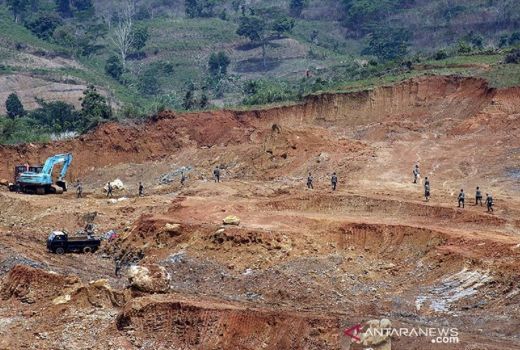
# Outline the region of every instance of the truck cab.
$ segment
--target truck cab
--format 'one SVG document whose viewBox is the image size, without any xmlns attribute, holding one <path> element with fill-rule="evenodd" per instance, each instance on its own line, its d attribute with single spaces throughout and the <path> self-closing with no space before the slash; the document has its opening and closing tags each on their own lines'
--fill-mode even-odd
<svg viewBox="0 0 520 350">
<path fill-rule="evenodd" d="M 53 231 L 49 236 L 47 240 L 47 249 L 51 252 L 61 255 L 67 252 L 78 252 L 89 253 L 94 252 L 100 247 L 101 240 L 92 236 L 69 237 L 67 233 L 62 231 Z"/>
</svg>

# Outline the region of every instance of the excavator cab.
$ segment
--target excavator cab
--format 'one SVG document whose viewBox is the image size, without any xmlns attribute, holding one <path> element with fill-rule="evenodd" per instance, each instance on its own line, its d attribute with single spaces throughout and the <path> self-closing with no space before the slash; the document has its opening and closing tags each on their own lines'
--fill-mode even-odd
<svg viewBox="0 0 520 350">
<path fill-rule="evenodd" d="M 27 165 L 17 165 L 19 166 L 15 166 L 14 178 L 14 182 L 16 182 L 17 179 L 20 174 L 25 172 L 29 171 L 29 166 Z"/>
<path fill-rule="evenodd" d="M 29 169 L 30 172 L 37 173 L 41 173 L 43 169 L 43 166 L 30 166 Z"/>
</svg>

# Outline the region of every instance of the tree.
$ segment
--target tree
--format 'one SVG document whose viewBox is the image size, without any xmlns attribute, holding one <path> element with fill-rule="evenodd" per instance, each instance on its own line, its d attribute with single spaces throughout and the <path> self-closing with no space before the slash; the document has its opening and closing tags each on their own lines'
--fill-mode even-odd
<svg viewBox="0 0 520 350">
<path fill-rule="evenodd" d="M 185 0 L 185 11 L 187 16 L 191 18 L 202 17 L 210 17 L 214 16 L 214 10 L 219 0 Z"/>
<path fill-rule="evenodd" d="M 77 11 L 92 11 L 94 10 L 94 6 L 92 0 L 72 0 L 72 4 Z"/>
<path fill-rule="evenodd" d="M 73 14 L 71 6 L 71 1 L 69 0 L 55 0 L 56 4 L 56 10 L 60 15 L 63 18 L 68 18 L 73 16 Z"/>
<path fill-rule="evenodd" d="M 49 40 L 47 39 L 51 38 L 56 28 L 61 25 L 62 21 L 56 14 L 52 13 L 44 13 L 26 23 L 25 26 L 30 30 L 37 36 L 42 39 Z"/>
<path fill-rule="evenodd" d="M 295 24 L 295 20 L 286 16 L 278 16 L 280 17 L 276 18 L 272 25 L 272 28 L 278 35 L 280 37 L 285 33 L 290 33 L 294 27 Z"/>
<path fill-rule="evenodd" d="M 196 102 L 194 98 L 194 92 L 195 88 L 193 84 L 191 83 L 187 86 L 188 89 L 183 100 L 182 107 L 186 110 L 190 110 L 194 107 Z"/>
<path fill-rule="evenodd" d="M 256 16 L 241 16 L 239 26 L 236 32 L 238 35 L 246 37 L 251 41 L 260 44 L 262 47 L 262 54 L 264 68 L 266 65 L 266 46 L 267 42 L 266 37 L 266 25 L 265 21 L 261 18 Z"/>
<path fill-rule="evenodd" d="M 197 0 L 185 0 L 185 12 L 188 17 L 193 18 L 198 17 L 198 13 L 199 15 Z"/>
<path fill-rule="evenodd" d="M 505 57 L 504 62 L 510 64 L 520 64 L 520 49 L 515 49 Z"/>
<path fill-rule="evenodd" d="M 123 7 L 120 11 L 119 16 L 119 21 L 117 25 L 114 29 L 111 38 L 111 40 L 118 50 L 120 55 L 123 66 L 124 68 L 126 65 L 126 60 L 130 49 L 133 45 L 134 38 L 132 30 L 133 26 L 133 17 L 135 10 L 134 4 L 131 2 L 126 2 Z"/>
<path fill-rule="evenodd" d="M 520 32 L 513 32 L 510 37 L 509 40 L 509 45 L 513 46 L 519 44 L 520 42 Z"/>
<path fill-rule="evenodd" d="M 25 113 L 24 108 L 21 102 L 16 93 L 11 93 L 8 97 L 5 103 L 7 114 L 11 119 L 15 119 L 16 117 L 20 117 L 24 115 Z"/>
<path fill-rule="evenodd" d="M 92 128 L 103 122 L 112 119 L 112 113 L 111 109 L 108 105 L 105 98 L 97 92 L 97 90 L 94 85 L 89 85 L 85 91 L 83 91 L 83 95 L 84 95 L 81 99 L 81 110 L 80 114 L 82 118 L 81 125 L 82 131 L 87 131 Z"/>
<path fill-rule="evenodd" d="M 121 61 L 119 57 L 115 55 L 113 55 L 107 59 L 105 66 L 105 70 L 106 74 L 119 81 L 120 81 L 121 78 L 124 71 L 124 69 Z"/>
<path fill-rule="evenodd" d="M 500 49 L 501 48 L 506 47 L 508 45 L 509 37 L 507 34 L 504 34 L 500 36 L 498 45 Z"/>
<path fill-rule="evenodd" d="M 375 56 L 382 60 L 394 60 L 403 58 L 408 52 L 408 43 L 410 36 L 409 32 L 403 29 L 399 29 L 385 28 L 372 33 L 367 47 L 362 50 L 362 54 Z"/>
<path fill-rule="evenodd" d="M 244 4 L 245 1 L 243 0 L 232 0 L 231 4 L 233 9 L 236 12 L 234 13 L 238 13 L 241 8 Z"/>
<path fill-rule="evenodd" d="M 484 45 L 484 38 L 479 34 L 472 31 L 469 34 L 462 38 L 463 41 L 470 43 L 473 47 L 478 49 L 482 49 Z"/>
<path fill-rule="evenodd" d="M 204 109 L 208 107 L 209 103 L 209 99 L 205 91 L 203 91 L 201 97 L 200 101 L 199 102 L 199 107 L 202 109 Z"/>
<path fill-rule="evenodd" d="M 13 16 L 15 22 L 18 23 L 23 19 L 22 17 L 27 13 L 31 5 L 32 0 L 7 0 L 6 3 Z"/>
<path fill-rule="evenodd" d="M 292 16 L 296 17 L 300 17 L 303 10 L 306 4 L 306 1 L 304 0 L 291 0 L 289 5 L 289 9 Z"/>
<path fill-rule="evenodd" d="M 230 64 L 230 60 L 226 53 L 222 51 L 221 51 L 217 53 L 212 53 L 209 58 L 208 65 L 210 74 L 214 76 L 225 75 L 227 74 L 227 68 Z"/>
<path fill-rule="evenodd" d="M 380 26 L 380 22 L 397 10 L 402 6 L 403 1 L 389 0 L 342 0 L 345 10 L 344 25 L 353 31 L 360 32 L 366 32 L 371 30 L 375 27 Z"/>
<path fill-rule="evenodd" d="M 136 28 L 135 28 L 132 34 L 133 35 L 132 46 L 134 49 L 138 51 L 144 48 L 149 38 L 148 27 L 141 26 Z"/>
<path fill-rule="evenodd" d="M 259 17 L 255 16 L 241 16 L 239 26 L 236 32 L 238 35 L 246 37 L 253 42 L 258 42 L 263 40 L 265 32 L 265 21 Z"/>
<path fill-rule="evenodd" d="M 80 116 L 73 105 L 60 101 L 47 102 L 41 99 L 36 99 L 40 106 L 41 107 L 31 112 L 27 115 L 33 120 L 37 121 L 38 125 L 49 128 L 51 132 L 59 133 L 67 131 L 76 131 L 81 123 Z"/>
<path fill-rule="evenodd" d="M 147 69 L 141 77 L 138 86 L 139 90 L 143 93 L 151 96 L 160 94 L 160 89 L 159 82 L 157 76 L 158 70 L 153 68 Z"/>
</svg>

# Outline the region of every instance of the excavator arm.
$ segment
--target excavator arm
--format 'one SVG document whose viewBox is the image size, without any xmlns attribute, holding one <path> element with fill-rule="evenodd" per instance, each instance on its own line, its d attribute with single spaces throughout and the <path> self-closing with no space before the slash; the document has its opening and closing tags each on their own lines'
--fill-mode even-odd
<svg viewBox="0 0 520 350">
<path fill-rule="evenodd" d="M 63 165 L 59 176 L 58 181 L 62 181 L 65 176 L 72 161 L 72 154 L 68 153 L 66 154 L 59 154 L 48 158 L 43 166 L 42 173 L 50 175 L 52 172 L 55 165 L 58 164 L 63 163 Z"/>
</svg>

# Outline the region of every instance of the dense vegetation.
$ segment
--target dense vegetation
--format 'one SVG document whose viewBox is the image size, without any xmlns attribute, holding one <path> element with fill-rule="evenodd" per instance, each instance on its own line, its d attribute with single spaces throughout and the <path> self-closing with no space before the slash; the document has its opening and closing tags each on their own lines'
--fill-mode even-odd
<svg viewBox="0 0 520 350">
<path fill-rule="evenodd" d="M 79 108 L 61 101 L 38 101 L 38 108 L 28 112 L 14 91 L 5 102 L 6 118 L 0 118 L 0 142 L 39 141 L 84 132 L 101 122 L 117 118 L 140 118 L 166 108 L 188 110 L 241 105 L 257 105 L 301 100 L 305 95 L 320 91 L 359 88 L 401 79 L 426 72 L 482 75 L 498 86 L 520 84 L 518 47 L 520 43 L 520 2 L 513 0 L 442 1 L 410 0 L 299 0 L 276 1 L 214 0 L 137 0 L 0 0 L 0 30 L 5 48 L 0 48 L 0 58 L 13 61 L 21 54 L 62 58 L 78 62 L 78 67 L 57 69 L 0 64 L 0 74 L 24 73 L 63 81 L 73 77 L 107 92 L 101 94 L 91 85 L 85 92 Z M 112 110 L 105 98 L 107 94 L 118 101 L 116 110 Z M 470 68 L 483 63 L 493 68 L 483 71 Z"/>
</svg>

